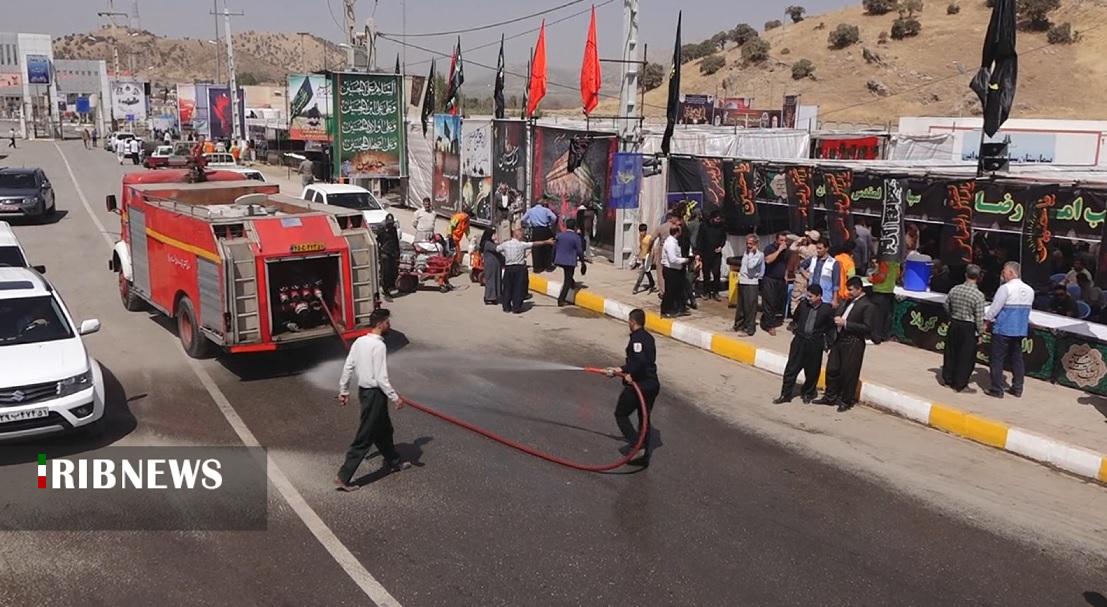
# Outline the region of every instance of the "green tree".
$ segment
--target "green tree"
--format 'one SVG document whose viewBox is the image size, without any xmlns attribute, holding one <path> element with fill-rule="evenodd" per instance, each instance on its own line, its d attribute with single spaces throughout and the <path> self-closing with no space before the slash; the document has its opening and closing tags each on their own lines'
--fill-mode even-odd
<svg viewBox="0 0 1107 607">
<path fill-rule="evenodd" d="M 815 66 L 809 59 L 803 58 L 794 63 L 793 64 L 791 70 L 793 80 L 799 80 L 812 76 L 815 70 Z"/>
<path fill-rule="evenodd" d="M 742 59 L 748 63 L 757 63 L 763 61 L 768 58 L 771 47 L 770 43 L 763 39 L 757 38 L 742 46 Z"/>
<path fill-rule="evenodd" d="M 793 23 L 798 23 L 804 20 L 804 16 L 807 10 L 804 7 L 796 5 L 790 5 L 785 10 L 785 14 L 789 16 L 792 19 Z"/>
<path fill-rule="evenodd" d="M 639 79 L 639 85 L 642 90 L 649 91 L 659 87 L 663 84 L 666 74 L 664 67 L 656 63 L 647 63 L 641 73 Z"/>
<path fill-rule="evenodd" d="M 1050 28 L 1047 34 L 1047 41 L 1051 44 L 1070 44 L 1075 42 L 1077 38 L 1077 34 L 1073 31 L 1069 22 L 1066 22 Z"/>
<path fill-rule="evenodd" d="M 910 37 L 917 36 L 921 30 L 921 24 L 917 18 L 912 16 L 906 17 L 898 17 L 893 23 L 891 30 L 891 36 L 893 39 L 900 40 Z"/>
<path fill-rule="evenodd" d="M 1060 0 L 1018 0 L 1016 6 L 1017 13 L 1026 20 L 1030 28 L 1039 31 L 1046 31 L 1050 26 L 1049 13 L 1060 7 Z"/>
<path fill-rule="evenodd" d="M 828 43 L 831 48 L 836 49 L 840 49 L 845 48 L 859 41 L 860 38 L 858 26 L 842 23 L 837 26 L 836 29 L 831 31 L 828 37 Z"/>
<path fill-rule="evenodd" d="M 862 5 L 866 14 L 873 15 L 881 15 L 886 14 L 892 11 L 896 8 L 897 4 L 895 0 L 862 0 Z"/>
<path fill-rule="evenodd" d="M 921 13 L 924 7 L 923 0 L 900 0 L 897 9 L 901 17 L 912 17 L 917 13 Z"/>
<path fill-rule="evenodd" d="M 960 10 L 959 4 L 955 2 L 951 2 L 947 7 L 947 15 L 954 15 L 959 14 Z"/>
<path fill-rule="evenodd" d="M 782 22 L 779 20 L 769 20 L 764 25 L 764 29 L 766 32 L 770 30 L 778 28 L 782 26 Z"/>
<path fill-rule="evenodd" d="M 730 33 L 730 39 L 740 46 L 743 45 L 750 40 L 758 38 L 759 34 L 753 27 L 746 23 L 739 23 Z"/>
<path fill-rule="evenodd" d="M 700 65 L 700 74 L 709 75 L 716 73 L 725 66 L 726 62 L 725 58 L 721 55 L 717 54 L 713 54 L 703 59 Z"/>
<path fill-rule="evenodd" d="M 725 49 L 726 42 L 730 39 L 730 32 L 724 31 L 716 34 L 710 39 L 712 43 L 716 46 L 719 51 Z"/>
</svg>

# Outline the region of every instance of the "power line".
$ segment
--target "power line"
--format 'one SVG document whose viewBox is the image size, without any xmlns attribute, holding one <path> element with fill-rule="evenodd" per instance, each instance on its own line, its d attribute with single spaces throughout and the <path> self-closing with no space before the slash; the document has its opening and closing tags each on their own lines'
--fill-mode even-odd
<svg viewBox="0 0 1107 607">
<path fill-rule="evenodd" d="M 430 37 L 450 35 L 455 35 L 496 28 L 522 21 L 536 17 L 542 16 L 573 5 L 579 4 L 586 0 L 571 0 L 560 5 L 523 16 L 499 22 L 485 25 L 456 30 L 435 32 L 413 33 L 406 34 L 407 37 Z M 379 33 L 381 37 L 404 35 L 395 33 Z"/>
<path fill-rule="evenodd" d="M 553 21 L 546 23 L 547 28 L 577 17 L 590 13 L 591 7 L 568 15 Z M 520 32 L 504 38 L 504 42 L 515 39 L 540 31 L 540 27 L 534 27 L 534 28 Z M 498 44 L 501 40 L 494 40 L 487 43 L 465 49 L 468 52 L 480 50 L 494 46 Z M 606 0 L 596 5 L 596 9 L 602 7 L 615 1 L 616 0 Z M 430 63 L 429 59 L 410 64 L 412 67 Z"/>
</svg>

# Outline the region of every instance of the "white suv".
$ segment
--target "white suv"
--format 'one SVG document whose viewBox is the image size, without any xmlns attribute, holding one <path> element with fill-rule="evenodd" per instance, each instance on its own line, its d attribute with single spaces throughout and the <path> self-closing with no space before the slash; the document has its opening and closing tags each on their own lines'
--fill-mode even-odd
<svg viewBox="0 0 1107 607">
<path fill-rule="evenodd" d="M 99 331 L 99 320 L 86 320 L 77 328 L 59 296 L 42 276 L 32 269 L 0 267 L 0 439 L 24 437 L 86 427 L 99 421 L 104 415 L 104 385 L 100 366 L 88 354 L 80 336 Z"/>
<path fill-rule="evenodd" d="M 346 184 L 320 183 L 314 183 L 305 187 L 300 198 L 309 201 L 361 211 L 366 225 L 376 231 L 383 225 L 388 214 L 388 204 L 380 200 L 369 191 L 362 187 Z"/>
</svg>

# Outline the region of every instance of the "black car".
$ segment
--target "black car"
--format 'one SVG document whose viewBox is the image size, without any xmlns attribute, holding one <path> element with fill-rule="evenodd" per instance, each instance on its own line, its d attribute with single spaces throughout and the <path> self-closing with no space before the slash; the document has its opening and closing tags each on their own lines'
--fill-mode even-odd
<svg viewBox="0 0 1107 607">
<path fill-rule="evenodd" d="M 40 217 L 53 215 L 56 211 L 55 196 L 51 185 L 42 169 L 26 168 L 0 168 L 0 217 L 11 215 L 19 215 L 31 217 Z"/>
</svg>

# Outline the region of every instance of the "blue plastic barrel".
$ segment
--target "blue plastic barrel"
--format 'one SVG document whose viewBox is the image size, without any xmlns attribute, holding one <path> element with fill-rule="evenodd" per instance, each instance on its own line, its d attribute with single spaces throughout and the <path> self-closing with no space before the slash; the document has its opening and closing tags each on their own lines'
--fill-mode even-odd
<svg viewBox="0 0 1107 607">
<path fill-rule="evenodd" d="M 924 292 L 928 290 L 929 283 L 932 269 L 930 261 L 909 260 L 905 262 L 905 267 L 903 279 L 903 288 L 908 291 Z"/>
</svg>

